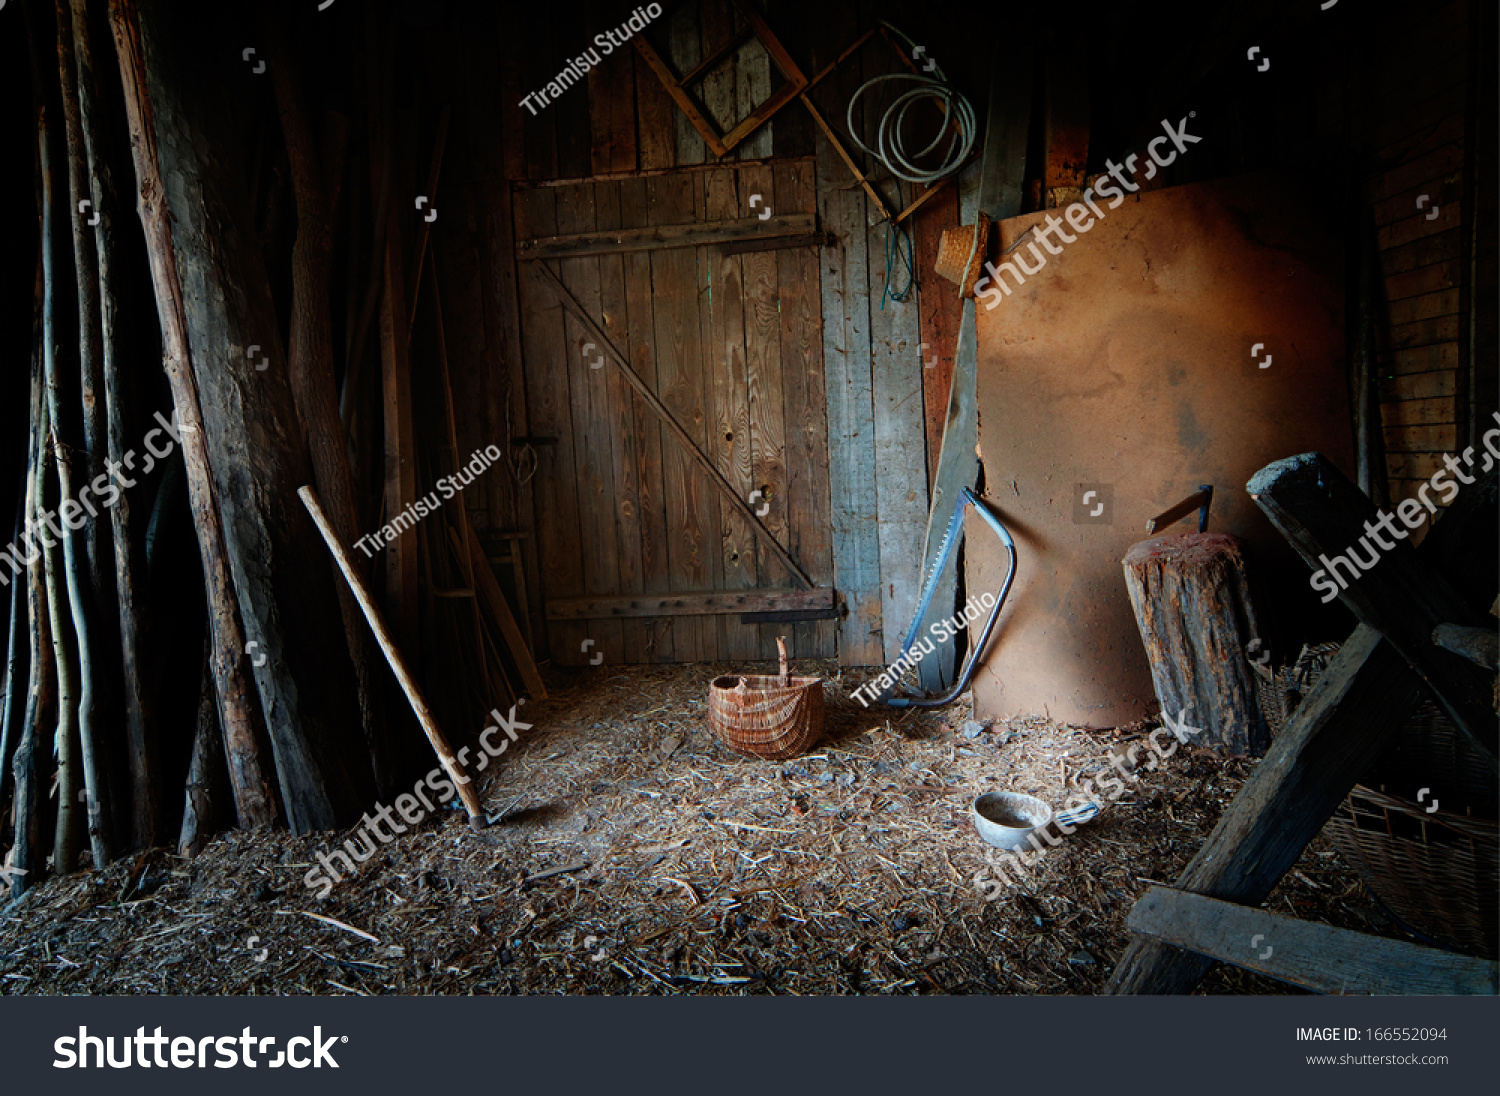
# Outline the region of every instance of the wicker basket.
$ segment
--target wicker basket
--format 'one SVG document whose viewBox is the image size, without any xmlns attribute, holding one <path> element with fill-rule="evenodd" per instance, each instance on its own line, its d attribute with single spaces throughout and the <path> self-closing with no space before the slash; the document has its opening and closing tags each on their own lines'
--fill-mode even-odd
<svg viewBox="0 0 1500 1096">
<path fill-rule="evenodd" d="M 1354 866 L 1372 895 L 1405 926 L 1426 938 L 1471 955 L 1497 957 L 1497 894 L 1500 890 L 1500 823 L 1496 823 L 1497 794 L 1487 766 L 1434 703 L 1425 700 L 1349 794 L 1325 828 L 1342 856 Z M 1304 649 L 1295 666 L 1259 675 L 1261 706 L 1274 731 L 1278 731 L 1330 662 L 1338 645 L 1328 644 Z M 1425 788 L 1421 803 L 1406 798 Z"/>
<path fill-rule="evenodd" d="M 1465 953 L 1490 958 L 1497 957 L 1497 895 L 1500 891 L 1500 824 L 1438 810 L 1429 814 L 1424 807 L 1358 784 L 1326 827 L 1341 854 L 1353 863 L 1370 890 L 1389 911 L 1417 933 Z"/>
<path fill-rule="evenodd" d="M 1278 734 L 1291 714 L 1325 669 L 1341 645 L 1337 643 L 1325 643 L 1316 645 L 1304 645 L 1300 655 L 1293 665 L 1271 669 L 1253 661 L 1250 666 L 1255 672 L 1254 680 L 1258 702 L 1273 738 Z"/>
<path fill-rule="evenodd" d="M 824 721 L 824 702 L 821 677 L 790 677 L 784 639 L 778 638 L 780 676 L 738 675 L 717 677 L 710 685 L 708 722 L 711 729 L 724 744 L 739 754 L 770 760 L 781 760 L 792 757 L 813 745 L 821 734 Z"/>
</svg>

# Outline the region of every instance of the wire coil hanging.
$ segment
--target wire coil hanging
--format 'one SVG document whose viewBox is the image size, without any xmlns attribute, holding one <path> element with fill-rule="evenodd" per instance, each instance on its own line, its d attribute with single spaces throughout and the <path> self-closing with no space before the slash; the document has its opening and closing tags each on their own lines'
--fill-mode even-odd
<svg viewBox="0 0 1500 1096">
<path fill-rule="evenodd" d="M 846 119 L 848 130 L 857 146 L 864 152 L 874 157 L 896 177 L 910 183 L 931 185 L 953 174 L 966 162 L 977 141 L 977 122 L 972 104 L 948 82 L 944 73 L 934 60 L 929 60 L 932 76 L 908 73 L 893 73 L 874 77 L 860 86 L 849 101 Z M 890 80 L 917 85 L 901 93 L 882 113 L 877 129 L 875 149 L 865 145 L 856 130 L 854 116 L 856 104 L 868 89 Z M 913 154 L 908 151 L 902 134 L 908 112 L 915 104 L 934 99 L 944 112 L 945 123 L 927 146 Z M 938 167 L 922 168 L 918 162 L 932 155 L 947 138 Z M 916 53 L 918 49 L 908 36 L 890 24 L 884 23 L 887 28 L 906 42 Z"/>
</svg>

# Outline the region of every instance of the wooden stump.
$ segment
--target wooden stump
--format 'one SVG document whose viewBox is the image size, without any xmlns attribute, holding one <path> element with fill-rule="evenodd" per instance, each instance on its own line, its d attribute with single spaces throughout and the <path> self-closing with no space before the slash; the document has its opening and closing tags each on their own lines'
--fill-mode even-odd
<svg viewBox="0 0 1500 1096">
<path fill-rule="evenodd" d="M 1155 690 L 1165 716 L 1203 730 L 1191 740 L 1228 756 L 1261 756 L 1270 738 L 1256 700 L 1245 645 L 1257 631 L 1239 539 L 1222 533 L 1184 533 L 1141 542 L 1131 548 L 1122 561 L 1127 587 L 1150 664 Z"/>
</svg>

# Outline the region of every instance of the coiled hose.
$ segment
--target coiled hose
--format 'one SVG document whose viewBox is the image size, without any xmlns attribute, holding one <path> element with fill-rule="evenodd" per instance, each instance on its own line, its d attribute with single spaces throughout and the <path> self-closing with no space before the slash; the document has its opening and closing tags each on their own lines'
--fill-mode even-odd
<svg viewBox="0 0 1500 1096">
<path fill-rule="evenodd" d="M 977 138 L 977 122 L 972 104 L 946 80 L 946 76 L 932 59 L 927 62 L 934 75 L 899 73 L 877 76 L 861 85 L 850 99 L 846 119 L 849 131 L 856 145 L 864 152 L 873 156 L 895 176 L 907 182 L 930 185 L 951 175 L 963 165 L 974 148 Z M 869 88 L 889 80 L 916 84 L 895 98 L 880 117 L 875 149 L 865 145 L 855 128 L 854 111 L 860 96 Z M 907 152 L 902 134 L 907 113 L 917 102 L 935 99 L 945 112 L 945 123 L 930 143 L 914 155 Z M 933 154 L 946 137 L 948 141 L 939 165 L 928 170 L 916 162 Z M 909 37 L 891 24 L 885 23 L 886 28 L 910 45 L 914 54 L 919 50 Z"/>
</svg>

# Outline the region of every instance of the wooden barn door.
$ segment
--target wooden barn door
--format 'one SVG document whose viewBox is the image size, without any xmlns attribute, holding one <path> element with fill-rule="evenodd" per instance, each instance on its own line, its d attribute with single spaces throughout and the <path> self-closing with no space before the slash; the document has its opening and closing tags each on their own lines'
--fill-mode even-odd
<svg viewBox="0 0 1500 1096">
<path fill-rule="evenodd" d="M 755 660 L 775 657 L 774 636 L 785 634 L 797 659 L 836 654 L 833 620 L 759 623 L 745 614 L 828 612 L 832 606 L 832 547 L 813 162 L 794 160 L 676 171 L 615 180 L 517 184 L 514 199 L 528 432 L 538 458 L 531 493 L 550 656 L 562 664 Z M 614 365 L 586 326 L 567 311 L 545 263 L 733 489 L 818 589 L 806 590 Z"/>
</svg>

